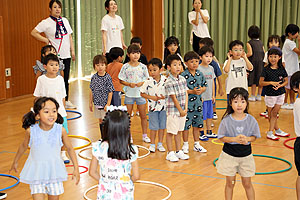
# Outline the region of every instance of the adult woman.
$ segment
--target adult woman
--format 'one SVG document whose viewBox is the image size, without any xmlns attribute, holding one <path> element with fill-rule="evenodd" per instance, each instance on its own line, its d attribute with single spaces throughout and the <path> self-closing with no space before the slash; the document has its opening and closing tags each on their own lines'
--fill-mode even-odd
<svg viewBox="0 0 300 200">
<path fill-rule="evenodd" d="M 36 39 L 47 44 L 53 45 L 56 49 L 59 57 L 63 62 L 65 67 L 64 72 L 64 79 L 67 96 L 66 97 L 66 108 L 77 108 L 69 100 L 68 102 L 69 84 L 68 82 L 70 69 L 71 57 L 74 62 L 75 58 L 75 52 L 72 37 L 71 35 L 73 32 L 69 23 L 67 19 L 61 16 L 62 3 L 58 0 L 50 0 L 49 6 L 50 16 L 42 21 L 32 30 L 31 35 Z M 42 32 L 45 33 L 46 37 L 41 35 Z"/>
</svg>

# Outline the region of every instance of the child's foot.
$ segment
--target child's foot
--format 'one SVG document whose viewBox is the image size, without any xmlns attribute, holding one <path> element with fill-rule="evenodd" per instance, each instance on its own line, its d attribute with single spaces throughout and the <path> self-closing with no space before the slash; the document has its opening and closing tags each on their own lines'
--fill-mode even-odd
<svg viewBox="0 0 300 200">
<path fill-rule="evenodd" d="M 277 136 L 284 137 L 288 137 L 291 135 L 287 133 L 286 133 L 280 129 L 276 130 L 275 131 L 275 135 Z"/>
<path fill-rule="evenodd" d="M 250 101 L 255 102 L 256 100 L 256 99 L 254 95 L 252 95 L 247 99 Z"/>
<path fill-rule="evenodd" d="M 66 156 L 66 151 L 61 151 L 61 158 L 63 159 L 64 163 L 65 164 L 69 164 L 70 162 L 69 158 Z"/>
<path fill-rule="evenodd" d="M 146 137 L 143 137 L 143 142 L 150 143 L 151 141 L 149 137 L 148 136 L 144 136 Z"/>
<path fill-rule="evenodd" d="M 164 147 L 162 145 L 158 145 L 157 147 L 158 151 L 163 152 L 165 152 L 166 151 Z"/>
<path fill-rule="evenodd" d="M 261 101 L 261 95 L 258 95 L 255 97 L 256 101 Z"/>
<path fill-rule="evenodd" d="M 74 109 L 78 108 L 74 105 L 74 103 L 73 105 L 71 101 L 66 101 L 65 104 L 65 108 Z"/>
<path fill-rule="evenodd" d="M 269 112 L 265 111 L 261 113 L 260 112 L 260 116 L 265 116 L 269 114 L 267 113 Z"/>
<path fill-rule="evenodd" d="M 178 157 L 176 156 L 174 151 L 169 151 L 171 152 L 167 153 L 166 160 L 170 161 L 171 162 L 175 162 L 179 161 Z"/>
<path fill-rule="evenodd" d="M 0 193 L 0 199 L 4 199 L 8 196 L 7 195 L 6 193 Z"/>
<path fill-rule="evenodd" d="M 176 153 L 175 153 L 177 158 L 182 159 L 180 160 L 185 160 L 189 159 L 189 156 L 187 154 L 183 154 L 185 153 L 181 150 L 180 150 Z"/>
<path fill-rule="evenodd" d="M 210 139 L 205 135 L 200 135 L 199 138 L 201 141 L 208 141 Z"/>
<path fill-rule="evenodd" d="M 217 138 L 217 135 L 213 133 L 208 133 L 206 134 L 207 138 Z"/>
<path fill-rule="evenodd" d="M 270 132 L 267 132 L 267 138 L 273 140 L 277 141 L 278 139 L 279 141 L 279 137 L 275 136 L 272 131 L 268 131 Z"/>
<path fill-rule="evenodd" d="M 189 154 L 189 147 L 188 142 L 187 144 L 183 144 L 182 149 L 183 153 L 187 154 L 188 152 Z"/>
<path fill-rule="evenodd" d="M 155 153 L 155 144 L 150 144 L 149 151 L 153 153 Z"/>
<path fill-rule="evenodd" d="M 213 119 L 216 120 L 218 119 L 218 117 L 215 111 L 213 114 Z"/>
<path fill-rule="evenodd" d="M 208 151 L 198 143 L 196 144 L 194 144 L 194 151 L 198 152 L 205 153 Z"/>
</svg>

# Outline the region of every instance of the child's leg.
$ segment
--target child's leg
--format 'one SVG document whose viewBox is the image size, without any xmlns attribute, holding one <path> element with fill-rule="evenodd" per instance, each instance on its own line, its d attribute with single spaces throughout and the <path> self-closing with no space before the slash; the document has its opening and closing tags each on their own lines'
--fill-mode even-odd
<svg viewBox="0 0 300 200">
<path fill-rule="evenodd" d="M 150 134 L 151 144 L 154 144 L 155 146 L 156 133 L 158 132 L 155 130 L 150 130 Z"/>
<path fill-rule="evenodd" d="M 59 200 L 59 195 L 48 195 L 48 200 Z"/>
<path fill-rule="evenodd" d="M 130 116 L 131 113 L 133 108 L 133 104 L 125 104 L 127 108 L 127 112 L 128 112 Z"/>
<path fill-rule="evenodd" d="M 44 200 L 45 198 L 45 194 L 41 193 L 37 193 L 39 194 L 32 194 L 32 196 L 33 200 Z"/>
<path fill-rule="evenodd" d="M 143 134 L 147 134 L 147 123 L 146 108 L 146 104 L 141 104 L 143 105 L 137 105 L 139 112 L 139 114 L 141 119 L 141 123 Z"/>
<path fill-rule="evenodd" d="M 298 176 L 297 179 L 296 184 L 296 188 L 297 200 L 300 200 L 300 176 Z"/>
<path fill-rule="evenodd" d="M 182 131 L 178 131 L 177 135 L 174 135 L 175 143 L 176 151 L 182 150 L 181 149 L 181 135 Z"/>
<path fill-rule="evenodd" d="M 254 96 L 255 96 L 256 90 L 256 84 L 252 84 L 251 89 L 251 95 Z"/>
<path fill-rule="evenodd" d="M 168 152 L 172 151 L 173 147 L 172 149 L 172 144 L 173 134 L 172 133 L 168 133 L 167 132 L 166 137 L 167 150 Z"/>
<path fill-rule="evenodd" d="M 262 86 L 258 86 L 258 91 L 257 95 L 261 95 L 262 93 L 262 89 L 263 87 Z"/>
<path fill-rule="evenodd" d="M 158 141 L 159 143 L 163 143 L 163 140 L 165 129 L 159 129 L 158 132 Z M 152 142 L 152 139 L 151 140 Z"/>
<path fill-rule="evenodd" d="M 269 131 L 273 131 L 274 129 L 278 130 L 278 125 L 277 127 L 277 129 L 276 128 L 275 125 L 277 125 L 276 121 L 277 123 L 277 115 L 279 111 L 281 106 L 276 104 L 275 105 L 273 108 L 269 107 L 268 108 L 268 116 L 270 124 L 269 127 Z"/>
<path fill-rule="evenodd" d="M 246 192 L 247 198 L 249 200 L 254 200 L 255 198 L 255 192 L 251 181 L 251 177 L 241 177 L 242 181 L 242 184 Z"/>
<path fill-rule="evenodd" d="M 225 200 L 232 200 L 234 185 L 235 187 L 235 182 L 236 176 L 226 176 L 225 194 Z"/>
<path fill-rule="evenodd" d="M 200 132 L 200 130 L 199 132 L 200 128 L 194 127 L 193 128 L 193 134 L 194 142 L 199 142 L 199 138 Z"/>
<path fill-rule="evenodd" d="M 284 103 L 287 103 L 290 91 L 290 89 L 285 88 L 286 91 L 285 96 Z"/>
<path fill-rule="evenodd" d="M 184 130 L 182 134 L 183 142 L 188 142 L 188 140 L 189 130 Z"/>
<path fill-rule="evenodd" d="M 212 130 L 211 125 L 212 122 L 212 118 L 207 118 L 206 120 L 206 124 L 207 128 L 206 126 L 207 130 Z"/>
</svg>

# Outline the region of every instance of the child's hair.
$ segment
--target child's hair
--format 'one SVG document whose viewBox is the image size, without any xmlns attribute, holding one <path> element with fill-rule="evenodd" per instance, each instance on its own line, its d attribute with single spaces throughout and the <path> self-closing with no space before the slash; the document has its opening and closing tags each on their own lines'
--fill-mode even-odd
<svg viewBox="0 0 300 200">
<path fill-rule="evenodd" d="M 214 43 L 214 42 L 211 38 L 207 37 L 200 39 L 199 44 L 203 44 L 205 46 L 213 47 Z"/>
<path fill-rule="evenodd" d="M 249 95 L 247 90 L 241 87 L 236 87 L 231 90 L 229 94 L 229 100 L 226 111 L 223 116 L 222 119 L 231 114 L 235 112 L 234 111 L 232 107 L 232 102 L 235 98 L 239 97 L 246 101 L 247 103 L 247 105 L 244 111 L 244 113 L 248 113 L 248 104 L 249 106 L 248 97 Z"/>
<path fill-rule="evenodd" d="M 93 67 L 95 70 L 95 65 L 101 63 L 105 63 L 103 64 L 107 65 L 107 60 L 105 56 L 103 55 L 96 55 L 93 60 Z"/>
<path fill-rule="evenodd" d="M 137 43 L 135 44 L 140 44 L 142 47 L 142 39 L 139 37 L 134 37 L 130 40 L 130 44 Z"/>
<path fill-rule="evenodd" d="M 184 56 L 184 62 L 188 62 L 190 60 L 194 59 L 198 59 L 199 60 L 200 59 L 199 55 L 195 52 L 194 51 L 191 51 L 187 52 Z"/>
<path fill-rule="evenodd" d="M 272 35 L 268 37 L 267 47 L 270 48 L 269 43 L 273 41 L 278 42 L 280 47 L 281 41 L 280 36 L 278 35 Z"/>
<path fill-rule="evenodd" d="M 199 56 L 202 56 L 207 53 L 207 52 L 212 53 L 213 57 L 214 55 L 214 49 L 211 47 L 207 46 L 203 46 L 200 50 L 199 48 L 199 53 L 198 51 Z"/>
<path fill-rule="evenodd" d="M 195 8 L 193 8 L 192 11 L 195 11 Z M 195 1 L 196 0 L 193 0 L 193 5 Z M 203 2 L 201 0 L 199 1 Z"/>
<path fill-rule="evenodd" d="M 300 83 L 300 71 L 295 72 L 291 77 L 290 82 L 290 88 L 294 90 L 296 92 L 294 89 L 296 88 L 299 89 Z"/>
<path fill-rule="evenodd" d="M 55 61 L 59 63 L 59 58 L 55 55 L 51 53 L 49 54 L 48 55 L 44 57 L 44 63 L 42 64 L 47 65 L 49 61 Z"/>
<path fill-rule="evenodd" d="M 260 36 L 260 28 L 258 26 L 254 25 L 253 25 L 249 27 L 248 32 L 248 36 L 252 39 L 258 39 Z"/>
<path fill-rule="evenodd" d="M 135 44 L 130 44 L 132 45 L 129 45 L 127 52 L 128 54 L 135 53 L 141 53 L 141 50 L 139 46 Z"/>
<path fill-rule="evenodd" d="M 136 153 L 132 147 L 130 143 L 131 134 L 130 133 L 130 117 L 128 113 L 124 111 L 119 110 L 115 110 L 110 112 L 107 112 L 107 113 L 104 119 L 103 124 L 103 130 L 102 141 L 107 141 L 109 145 L 108 152 L 108 157 L 114 159 L 123 160 L 127 160 L 131 158 L 131 153 Z"/>
<path fill-rule="evenodd" d="M 114 47 L 110 49 L 109 54 L 110 58 L 113 60 L 115 60 L 120 57 L 124 56 L 124 52 L 122 48 L 118 47 Z"/>
<path fill-rule="evenodd" d="M 49 8 L 52 9 L 53 4 L 56 3 L 62 8 L 62 4 L 60 0 L 51 0 L 49 3 Z"/>
<path fill-rule="evenodd" d="M 58 112 L 59 105 L 57 101 L 54 98 L 50 97 L 41 97 L 37 99 L 36 99 L 34 103 L 33 111 L 31 111 L 24 115 L 22 121 L 22 128 L 26 129 L 25 130 L 36 123 L 36 117 L 39 113 L 41 109 L 46 105 L 44 104 L 48 101 L 52 101 L 55 105 Z M 57 118 L 56 123 L 63 124 L 64 119 L 63 119 L 61 115 L 57 112 Z"/>
<path fill-rule="evenodd" d="M 43 46 L 41 50 L 41 63 L 44 64 L 45 64 L 44 61 L 45 53 L 52 50 L 53 49 L 54 49 L 56 53 L 57 53 L 57 52 L 54 46 L 50 45 L 45 45 L 47 46 Z"/>
<path fill-rule="evenodd" d="M 281 39 L 284 44 L 284 42 L 289 33 L 293 35 L 294 35 L 299 32 L 299 27 L 295 24 L 290 24 L 286 27 L 285 31 L 285 35 L 283 35 L 282 34 Z"/>
<path fill-rule="evenodd" d="M 104 6 L 105 4 L 105 8 L 109 8 L 109 5 L 110 1 L 113 1 L 117 4 L 116 0 L 106 0 Z M 109 10 L 107 10 L 107 15 L 109 12 Z"/>
<path fill-rule="evenodd" d="M 273 47 L 269 49 L 268 52 L 268 58 L 269 56 L 270 55 L 277 55 L 281 57 L 282 56 L 282 52 L 280 48 L 278 47 Z M 283 67 L 282 63 L 282 59 L 280 59 L 277 64 L 278 66 L 278 68 Z M 268 67 L 271 67 L 271 63 L 269 61 Z"/>
<path fill-rule="evenodd" d="M 233 40 L 235 41 L 231 41 L 229 44 L 229 50 L 232 50 L 234 46 L 241 45 L 243 48 L 244 46 L 244 45 L 242 41 L 238 40 Z"/>
<path fill-rule="evenodd" d="M 151 65 L 159 67 L 160 70 L 163 66 L 162 61 L 158 58 L 153 58 L 148 62 L 148 66 Z"/>
<path fill-rule="evenodd" d="M 176 54 L 172 54 L 172 55 L 167 56 L 165 65 L 167 66 L 171 66 L 171 64 L 174 60 L 181 61 L 180 57 Z"/>
<path fill-rule="evenodd" d="M 181 54 L 180 52 L 180 48 L 179 43 L 180 45 L 178 38 L 175 37 L 175 36 L 171 36 L 167 38 L 164 43 L 165 48 L 164 49 L 164 61 L 166 61 L 166 58 L 170 55 L 170 51 L 167 48 L 169 45 L 174 44 L 177 46 L 178 46 L 177 51 L 174 53 L 177 54 L 177 53 Z"/>
</svg>

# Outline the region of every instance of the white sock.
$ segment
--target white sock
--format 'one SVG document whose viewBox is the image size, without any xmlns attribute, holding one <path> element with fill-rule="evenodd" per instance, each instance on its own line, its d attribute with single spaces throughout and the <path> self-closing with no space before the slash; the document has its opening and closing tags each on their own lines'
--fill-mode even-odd
<svg viewBox="0 0 300 200">
<path fill-rule="evenodd" d="M 188 142 L 183 142 L 183 145 L 187 146 L 186 145 L 188 146 Z"/>
</svg>

